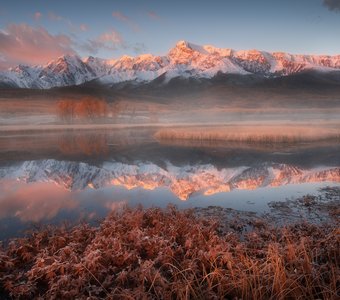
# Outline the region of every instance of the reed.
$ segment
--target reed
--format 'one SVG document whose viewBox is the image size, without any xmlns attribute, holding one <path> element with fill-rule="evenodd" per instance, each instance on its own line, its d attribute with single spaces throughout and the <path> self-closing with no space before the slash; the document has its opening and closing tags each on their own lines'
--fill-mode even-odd
<svg viewBox="0 0 340 300">
<path fill-rule="evenodd" d="M 287 144 L 331 140 L 340 141 L 340 130 L 336 128 L 322 128 L 302 126 L 224 126 L 220 127 L 184 127 L 165 129 L 159 129 L 154 136 L 157 140 L 164 141 L 174 141 L 178 140 L 197 141 L 218 141 L 239 142 L 251 144 Z"/>
</svg>

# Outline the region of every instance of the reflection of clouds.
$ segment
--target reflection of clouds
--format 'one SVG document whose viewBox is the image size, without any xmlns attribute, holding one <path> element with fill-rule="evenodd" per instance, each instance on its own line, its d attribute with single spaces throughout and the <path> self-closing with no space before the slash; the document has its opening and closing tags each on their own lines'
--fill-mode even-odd
<svg viewBox="0 0 340 300">
<path fill-rule="evenodd" d="M 1 195 L 0 193 L 0 218 L 12 217 L 16 217 L 24 222 L 32 221 L 33 222 L 38 222 L 44 220 L 49 220 L 56 216 L 61 210 L 73 210 L 80 204 L 70 197 L 70 193 L 61 187 L 51 183 L 40 182 L 27 184 L 25 183 L 13 181 L 2 181 L 0 184 Z"/>
<path fill-rule="evenodd" d="M 111 211 L 115 211 L 123 208 L 127 206 L 128 201 L 127 200 L 124 200 L 120 201 L 116 201 L 114 202 L 110 201 L 106 201 L 106 204 L 105 202 L 104 206 Z"/>
<path fill-rule="evenodd" d="M 103 187 L 96 189 L 88 188 L 90 189 L 85 190 L 80 194 L 82 199 L 82 204 L 86 203 L 86 206 L 94 205 L 94 209 L 103 208 L 110 211 L 115 211 L 128 206 L 129 200 L 127 198 L 126 191 L 117 189 L 113 191 L 111 187 Z M 94 217 L 96 216 L 91 216 Z"/>
</svg>

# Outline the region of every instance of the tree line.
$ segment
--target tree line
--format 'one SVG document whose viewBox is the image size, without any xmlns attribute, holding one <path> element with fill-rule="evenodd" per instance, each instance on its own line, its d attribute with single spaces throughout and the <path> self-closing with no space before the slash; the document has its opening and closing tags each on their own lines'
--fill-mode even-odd
<svg viewBox="0 0 340 300">
<path fill-rule="evenodd" d="M 107 116 L 108 110 L 108 106 L 105 100 L 93 97 L 84 97 L 78 100 L 70 99 L 60 99 L 57 103 L 57 114 L 61 121 L 69 123 L 72 123 L 76 120 L 81 120 L 94 121 Z"/>
<path fill-rule="evenodd" d="M 118 102 L 109 104 L 104 100 L 100 98 L 90 96 L 86 96 L 78 99 L 62 98 L 57 101 L 57 115 L 60 121 L 67 123 L 108 121 L 111 122 L 118 122 L 118 118 L 121 118 L 125 122 L 143 122 L 142 119 L 138 119 L 138 116 L 147 117 L 147 122 L 154 123 L 158 123 L 158 113 L 157 109 L 151 105 L 145 107 L 143 111 L 137 111 L 135 105 L 133 104 Z"/>
</svg>

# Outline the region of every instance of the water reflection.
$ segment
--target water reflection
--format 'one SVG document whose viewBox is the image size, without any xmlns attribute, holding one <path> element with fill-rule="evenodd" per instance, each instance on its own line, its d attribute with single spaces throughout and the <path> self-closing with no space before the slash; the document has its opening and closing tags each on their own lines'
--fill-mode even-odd
<svg viewBox="0 0 340 300">
<path fill-rule="evenodd" d="M 1 192 L 0 197 L 0 219 L 5 218 L 10 218 L 14 217 L 23 222 L 39 222 L 45 220 L 50 220 L 53 218 L 62 210 L 70 211 L 75 209 L 79 204 L 79 202 L 73 199 L 68 191 L 59 186 L 52 183 L 44 182 L 36 182 L 27 184 L 20 182 L 8 180 L 0 181 L 0 188 Z"/>
<path fill-rule="evenodd" d="M 252 190 L 263 187 L 272 187 L 293 184 L 328 182 L 340 182 L 340 167 L 318 167 L 305 169 L 287 164 L 269 163 L 257 163 L 251 166 L 242 165 L 234 168 L 218 168 L 211 164 L 186 165 L 176 166 L 169 162 L 164 162 L 164 167 L 151 162 L 133 162 L 125 163 L 114 161 L 106 161 L 96 165 L 82 162 L 64 161 L 49 159 L 47 160 L 28 161 L 11 167 L 4 167 L 0 169 L 0 178 L 19 180 L 26 183 L 39 182 L 50 182 L 70 190 L 82 190 L 86 188 L 98 189 L 110 186 L 121 186 L 129 190 L 136 188 L 141 188 L 145 190 L 152 190 L 162 187 L 166 187 L 181 200 L 186 200 L 192 195 L 196 193 L 211 195 L 222 192 L 228 192 L 235 189 L 242 190 Z"/>
<path fill-rule="evenodd" d="M 68 218 L 74 220 L 81 218 L 95 219 L 125 205 L 136 205 L 141 202 L 144 206 L 165 206 L 171 202 L 183 207 L 218 205 L 240 209 L 245 208 L 249 200 L 253 204 L 253 210 L 265 210 L 264 201 L 283 200 L 301 191 L 305 193 L 314 192 L 317 187 L 331 183 L 340 183 L 340 144 L 307 144 L 295 146 L 275 148 L 251 147 L 247 145 L 231 144 L 189 144 L 161 144 L 152 138 L 152 129 L 92 132 L 61 132 L 44 134 L 4 136 L 0 137 L 0 233 L 0 237 L 16 235 L 18 230 L 25 227 L 27 222 L 51 222 Z"/>
<path fill-rule="evenodd" d="M 104 133 L 81 133 L 77 134 L 67 134 L 61 135 L 58 139 L 59 148 L 62 153 L 66 155 L 79 155 L 84 154 L 88 156 L 94 156 L 105 155 L 109 152 L 108 139 L 108 135 Z"/>
</svg>

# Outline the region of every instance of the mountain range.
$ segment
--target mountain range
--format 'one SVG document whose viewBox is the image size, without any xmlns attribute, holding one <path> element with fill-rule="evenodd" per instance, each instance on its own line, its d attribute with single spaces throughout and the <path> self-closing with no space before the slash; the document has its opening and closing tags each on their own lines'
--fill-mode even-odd
<svg viewBox="0 0 340 300">
<path fill-rule="evenodd" d="M 255 50 L 239 51 L 227 48 L 218 48 L 208 45 L 200 46 L 184 41 L 179 41 L 165 56 L 159 56 L 145 54 L 134 57 L 126 56 L 113 60 L 96 58 L 91 56 L 83 59 L 76 55 L 65 55 L 44 65 L 35 66 L 21 65 L 0 72 L 0 87 L 7 88 L 49 89 L 55 87 L 73 86 L 91 82 L 108 87 L 123 83 L 130 83 L 138 85 L 153 82 L 165 84 L 178 78 L 191 79 L 213 79 L 223 75 L 254 75 L 266 78 L 279 78 L 311 71 L 326 74 L 335 73 L 339 78 L 340 70 L 340 55 L 331 56 L 327 55 L 294 55 L 282 52 L 268 52 Z"/>
</svg>

